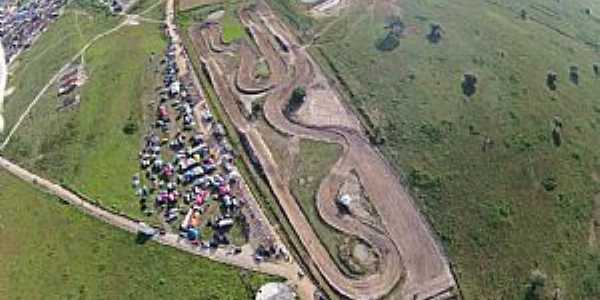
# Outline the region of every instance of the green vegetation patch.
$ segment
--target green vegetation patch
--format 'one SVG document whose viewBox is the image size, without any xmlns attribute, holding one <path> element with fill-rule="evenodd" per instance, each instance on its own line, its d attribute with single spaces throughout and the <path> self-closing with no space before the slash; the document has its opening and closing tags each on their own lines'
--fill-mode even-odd
<svg viewBox="0 0 600 300">
<path fill-rule="evenodd" d="M 222 39 L 224 43 L 231 43 L 245 36 L 245 32 L 239 20 L 235 15 L 235 11 L 228 11 L 225 15 L 220 21 L 222 26 L 223 34 Z"/>
<path fill-rule="evenodd" d="M 135 217 L 140 217 L 139 205 L 130 185 L 131 176 L 138 171 L 137 155 L 145 128 L 144 115 L 145 105 L 156 98 L 155 88 L 159 86 L 161 78 L 158 65 L 166 44 L 158 24 L 143 22 L 135 26 L 126 26 L 100 40 L 86 51 L 83 61 L 88 78 L 84 85 L 70 96 L 80 95 L 80 104 L 69 110 L 57 110 L 62 101 L 56 97 L 56 87 L 52 87 L 30 113 L 6 149 L 6 155 L 20 164 L 82 193 L 101 203 L 105 207 L 124 212 Z"/>
<path fill-rule="evenodd" d="M 265 79 L 269 77 L 271 73 L 268 65 L 265 60 L 261 59 L 262 60 L 259 60 L 255 66 L 255 72 L 256 76 L 260 79 Z"/>
<path fill-rule="evenodd" d="M 329 173 L 334 164 L 340 157 L 342 150 L 339 145 L 326 143 L 303 139 L 300 142 L 300 150 L 296 162 L 295 172 L 293 172 L 290 182 L 290 189 L 307 219 L 333 259 L 341 270 L 348 274 L 352 274 L 352 271 L 340 259 L 339 248 L 349 236 L 337 230 L 325 222 L 320 216 L 316 203 L 316 198 L 321 182 Z"/>
<path fill-rule="evenodd" d="M 86 215 L 55 198 L 39 191 L 0 170 L 0 240 L 0 295 L 1 299 L 42 299 L 47 298 L 68 299 L 72 298 L 103 299 L 253 299 L 255 291 L 263 284 L 270 281 L 280 281 L 276 277 L 245 271 L 184 253 L 172 248 L 161 246 L 153 242 L 138 244 L 134 235 L 120 230 Z"/>
<path fill-rule="evenodd" d="M 296 29 L 301 33 L 305 33 L 311 29 L 315 22 L 312 18 L 308 17 L 305 13 L 310 6 L 301 4 L 300 0 L 282 0 L 278 1 L 270 1 L 270 6 L 279 14 L 283 16 L 284 20 L 292 25 Z"/>
</svg>

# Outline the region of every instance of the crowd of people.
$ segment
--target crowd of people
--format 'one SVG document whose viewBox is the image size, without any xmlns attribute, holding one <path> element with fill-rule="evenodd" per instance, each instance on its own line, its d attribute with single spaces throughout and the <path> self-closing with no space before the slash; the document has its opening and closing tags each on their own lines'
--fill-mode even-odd
<svg viewBox="0 0 600 300">
<path fill-rule="evenodd" d="M 19 1 L 11 1 L 9 0 L 0 5 L 0 36 L 5 52 L 5 58 L 7 62 L 11 62 L 14 57 L 23 50 L 28 48 L 39 34 L 47 29 L 48 25 L 60 15 L 61 8 L 66 4 L 66 0 L 33 0 L 19 6 Z"/>
</svg>

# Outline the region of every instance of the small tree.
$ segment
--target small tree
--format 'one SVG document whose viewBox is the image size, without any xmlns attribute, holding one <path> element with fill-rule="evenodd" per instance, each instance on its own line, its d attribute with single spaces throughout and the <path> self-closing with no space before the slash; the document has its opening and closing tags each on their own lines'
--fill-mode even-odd
<svg viewBox="0 0 600 300">
<path fill-rule="evenodd" d="M 300 87 L 295 88 L 292 94 L 292 98 L 291 99 L 292 103 L 299 104 L 299 105 L 303 104 L 304 101 L 306 96 L 306 91 L 304 87 L 300 86 Z"/>
<path fill-rule="evenodd" d="M 304 87 L 300 86 L 295 88 L 293 92 L 289 102 L 286 109 L 286 113 L 292 113 L 299 109 L 304 102 L 306 97 L 306 91 Z"/>
<path fill-rule="evenodd" d="M 377 41 L 376 48 L 380 51 L 389 51 L 393 50 L 397 47 L 399 46 L 399 36 L 395 33 L 393 31 L 389 31 L 386 36 L 386 37 L 382 39 Z"/>
<path fill-rule="evenodd" d="M 593 69 L 593 71 L 596 76 L 600 76 L 600 64 L 596 63 L 594 63 L 592 67 Z"/>
<path fill-rule="evenodd" d="M 260 116 L 262 115 L 262 103 L 258 101 L 254 101 L 253 103 L 252 101 L 251 108 L 250 119 L 255 120 Z"/>
<path fill-rule="evenodd" d="M 130 117 L 127 121 L 123 128 L 123 132 L 128 135 L 131 135 L 137 132 L 138 130 L 138 126 L 136 122 Z"/>
<path fill-rule="evenodd" d="M 430 32 L 427 36 L 427 39 L 432 43 L 438 43 L 442 38 L 443 30 L 440 24 L 431 24 L 430 27 Z"/>
<path fill-rule="evenodd" d="M 466 73 L 465 75 L 464 73 L 464 79 L 461 86 L 463 91 L 463 94 L 468 97 L 470 97 L 475 94 L 476 90 L 477 79 L 476 75 L 470 73 Z"/>
<path fill-rule="evenodd" d="M 376 43 L 376 48 L 381 51 L 390 51 L 396 48 L 400 43 L 400 38 L 402 38 L 405 26 L 401 19 L 397 16 L 391 16 L 386 19 L 384 28 L 388 30 L 385 37 L 378 39 Z"/>
<path fill-rule="evenodd" d="M 553 91 L 555 91 L 557 88 L 556 81 L 557 83 L 558 76 L 555 72 L 551 71 L 547 74 L 546 84 L 549 89 Z"/>
<path fill-rule="evenodd" d="M 579 83 L 579 78 L 578 67 L 576 66 L 571 66 L 569 69 L 569 78 L 572 83 L 576 85 L 580 84 Z"/>
<path fill-rule="evenodd" d="M 526 20 L 527 20 L 528 14 L 527 16 L 527 11 L 524 9 L 522 9 L 520 14 L 521 18 L 521 19 Z"/>
<path fill-rule="evenodd" d="M 527 286 L 527 290 L 525 298 L 528 300 L 539 300 L 544 299 L 545 292 L 545 288 L 547 277 L 544 273 L 537 269 L 532 271 L 528 280 Z"/>
</svg>

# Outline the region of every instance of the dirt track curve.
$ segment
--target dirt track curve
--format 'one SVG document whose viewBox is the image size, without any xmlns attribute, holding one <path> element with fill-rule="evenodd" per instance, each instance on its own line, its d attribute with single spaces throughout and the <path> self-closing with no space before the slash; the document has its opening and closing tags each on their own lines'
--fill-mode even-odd
<svg viewBox="0 0 600 300">
<path fill-rule="evenodd" d="M 344 147 L 343 155 L 320 185 L 317 200 L 318 211 L 325 221 L 339 230 L 359 237 L 371 245 L 378 252 L 383 268 L 379 273 L 357 278 L 346 277 L 338 268 L 308 222 L 289 189 L 260 134 L 241 114 L 239 96 L 244 92 L 234 85 L 242 85 L 247 89 L 252 89 L 254 83 L 250 76 L 244 75 L 255 62 L 258 55 L 241 46 L 240 55 L 242 61 L 235 77 L 226 74 L 218 60 L 220 53 L 211 50 L 211 45 L 220 31 L 209 25 L 191 29 L 191 33 L 217 93 L 229 117 L 251 147 L 283 209 L 320 272 L 339 293 L 354 299 L 376 299 L 385 296 L 398 284 L 402 284 L 402 297 L 406 299 L 428 299 L 443 295 L 455 285 L 448 263 L 429 229 L 409 195 L 399 182 L 392 169 L 370 143 L 363 133 L 354 128 L 339 126 L 322 126 L 291 121 L 282 112 L 296 86 L 309 86 L 316 76 L 321 74 L 318 67 L 295 38 L 264 3 L 260 2 L 253 10 L 241 10 L 240 19 L 254 40 L 260 53 L 267 61 L 271 74 L 272 89 L 268 91 L 263 109 L 266 120 L 276 129 L 291 136 L 340 144 Z M 357 173 L 365 190 L 383 221 L 384 228 L 373 228 L 349 216 L 340 217 L 334 200 L 344 177 L 353 171 Z"/>
</svg>

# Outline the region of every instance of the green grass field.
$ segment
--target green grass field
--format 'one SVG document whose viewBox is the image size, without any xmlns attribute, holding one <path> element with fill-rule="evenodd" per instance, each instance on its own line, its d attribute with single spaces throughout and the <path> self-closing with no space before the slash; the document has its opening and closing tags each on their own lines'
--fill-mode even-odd
<svg viewBox="0 0 600 300">
<path fill-rule="evenodd" d="M 380 148 L 410 185 L 422 209 L 431 221 L 456 268 L 460 285 L 466 299 L 522 299 L 528 295 L 527 282 L 533 270 L 538 269 L 547 275 L 545 290 L 547 297 L 559 287 L 564 299 L 598 299 L 600 295 L 600 253 L 589 245 L 593 196 L 600 192 L 600 140 L 597 135 L 600 125 L 600 77 L 593 73 L 592 65 L 599 62 L 598 41 L 600 3 L 591 1 L 566 2 L 528 1 L 483 1 L 473 0 L 439 1 L 428 0 L 413 2 L 388 1 L 374 6 L 347 9 L 338 19 L 319 20 L 319 25 L 334 21 L 330 26 L 314 27 L 315 32 L 324 29 L 312 50 L 321 63 L 347 87 L 350 101 L 386 140 Z M 385 20 L 395 16 L 403 20 L 405 30 L 397 48 L 383 53 L 374 46 L 386 35 Z M 463 74 L 468 72 L 475 73 L 478 79 L 476 94 L 469 98 L 463 95 L 461 88 Z M 554 146 L 552 138 L 553 119 L 556 115 L 562 120 L 562 146 Z M 430 42 L 425 37 L 435 22 L 443 27 L 443 38 L 437 45 Z M 546 73 L 551 70 L 559 74 L 558 90 L 553 92 L 546 88 Z M 569 69 L 578 66 L 580 82 L 577 86 L 569 81 Z M 526 10 L 527 19 L 521 18 L 521 10 Z M 556 182 L 556 188 L 550 188 L 549 182 Z M 487 139 L 486 152 L 482 148 Z"/>
<path fill-rule="evenodd" d="M 77 107 L 64 111 L 56 110 L 60 103 L 56 95 L 56 88 L 52 87 L 30 113 L 6 149 L 5 155 L 27 168 L 60 182 L 100 202 L 103 206 L 124 212 L 135 217 L 140 217 L 139 205 L 130 186 L 131 176 L 138 171 L 137 158 L 142 136 L 145 132 L 143 112 L 149 102 L 156 99 L 155 89 L 161 80 L 158 65 L 166 44 L 158 24 L 143 23 L 139 25 L 124 27 L 118 31 L 105 37 L 89 48 L 84 57 L 87 81 L 80 89 L 80 103 Z M 135 123 L 137 130 L 131 134 L 126 134 L 123 129 L 127 123 Z M 35 46 L 45 46 L 41 43 Z"/>
<path fill-rule="evenodd" d="M 9 79 L 7 83 L 7 88 L 15 87 L 14 91 L 10 96 L 6 97 L 4 105 L 5 131 L 0 135 L 0 139 L 3 139 L 29 104 L 56 72 L 67 62 L 94 36 L 117 25 L 121 18 L 107 16 L 105 12 L 91 8 L 78 1 L 68 5 L 63 15 L 36 41 L 30 49 L 22 53 L 13 63 L 9 69 Z"/>
<path fill-rule="evenodd" d="M 94 219 L 53 197 L 38 191 L 7 173 L 0 171 L 0 270 L 0 299 L 208 299 L 254 299 L 253 292 L 265 282 L 280 280 L 271 276 L 243 271 L 236 268 L 217 263 L 150 242 L 138 244 L 135 236 Z"/>
</svg>

